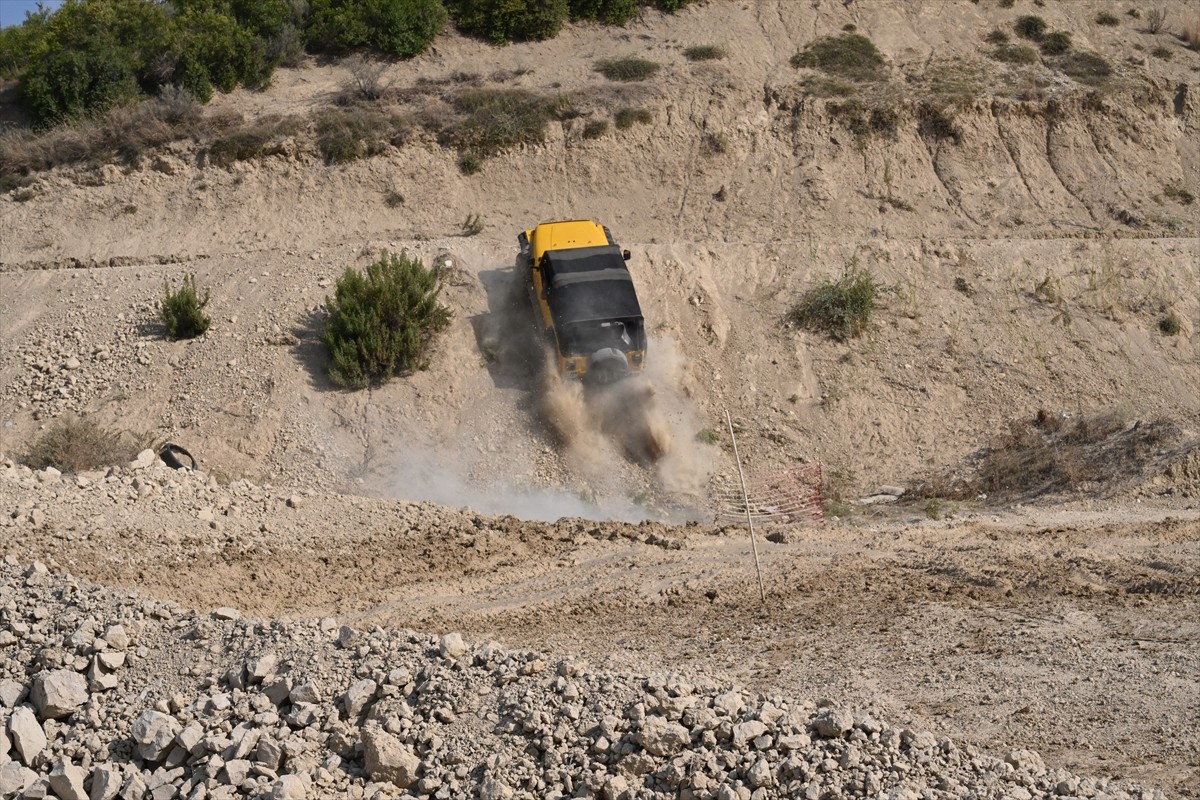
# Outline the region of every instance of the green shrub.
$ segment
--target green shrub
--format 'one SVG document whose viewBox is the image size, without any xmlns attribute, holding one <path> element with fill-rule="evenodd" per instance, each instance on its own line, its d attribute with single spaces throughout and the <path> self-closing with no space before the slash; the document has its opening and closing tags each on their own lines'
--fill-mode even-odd
<svg viewBox="0 0 1200 800">
<path fill-rule="evenodd" d="M 1090 85 L 1101 85 L 1112 73 L 1112 69 L 1108 61 L 1098 54 L 1088 51 L 1073 51 L 1057 58 L 1055 64 L 1061 71 L 1078 81 Z"/>
<path fill-rule="evenodd" d="M 611 25 L 623 25 L 635 16 L 638 10 L 638 0 L 568 0 L 570 18 L 575 21 L 587 21 L 600 22 Z"/>
<path fill-rule="evenodd" d="M 826 280 L 806 292 L 789 316 L 798 325 L 814 330 L 826 332 L 835 339 L 844 340 L 858 336 L 867 330 L 879 296 L 888 289 L 879 283 L 869 270 L 861 269 L 853 260 L 841 277 L 835 280 Z"/>
<path fill-rule="evenodd" d="M 24 73 L 20 87 L 22 100 L 35 125 L 43 128 L 81 118 L 88 114 L 103 112 L 113 107 L 131 102 L 140 94 L 135 74 L 124 55 L 114 47 L 104 44 L 85 50 L 57 50 L 45 55 Z"/>
<path fill-rule="evenodd" d="M 1153 47 L 1150 52 L 1152 56 L 1164 60 L 1172 60 L 1174 53 L 1168 48 L 1162 45 L 1158 45 Z"/>
<path fill-rule="evenodd" d="M 636 124 L 648 124 L 652 122 L 653 118 L 652 114 L 648 109 L 642 108 L 623 107 L 617 110 L 614 116 L 614 120 L 615 126 L 619 129 L 624 130 L 632 127 Z"/>
<path fill-rule="evenodd" d="M 555 37 L 569 16 L 568 0 L 505 0 L 501 3 L 494 0 L 445 0 L 445 4 L 458 29 L 465 34 L 488 40 L 498 44 L 514 41 L 543 40 Z"/>
<path fill-rule="evenodd" d="M 597 139 L 602 137 L 608 132 L 609 124 L 607 120 L 592 120 L 586 123 L 582 132 L 583 139 Z"/>
<path fill-rule="evenodd" d="M 337 386 L 356 389 L 385 382 L 393 377 L 425 368 L 436 334 L 448 326 L 452 313 L 439 302 L 440 284 L 437 276 L 420 261 L 403 252 L 399 255 L 386 253 L 363 272 L 348 267 L 337 283 L 335 297 L 326 299 L 329 314 L 321 337 L 330 354 L 329 375 Z"/>
<path fill-rule="evenodd" d="M 1158 329 L 1163 335 L 1172 336 L 1178 335 L 1182 329 L 1181 321 L 1177 315 L 1171 312 L 1158 321 Z"/>
<path fill-rule="evenodd" d="M 168 337 L 172 340 L 189 339 L 202 335 L 209 327 L 212 320 L 202 312 L 211 297 L 207 289 L 202 299 L 198 294 L 194 275 L 184 275 L 182 286 L 173 292 L 164 280 L 164 297 L 160 303 L 159 316 L 166 328 Z"/>
<path fill-rule="evenodd" d="M 641 81 L 650 78 L 660 70 L 661 65 L 653 61 L 637 57 L 628 57 L 619 59 L 607 59 L 596 62 L 594 69 L 610 80 L 629 82 Z"/>
<path fill-rule="evenodd" d="M 1029 15 L 1019 17 L 1015 22 L 1013 26 L 1016 33 L 1021 37 L 1037 41 L 1041 38 L 1047 29 L 1047 25 L 1044 19 L 1038 16 Z"/>
<path fill-rule="evenodd" d="M 723 59 L 726 55 L 725 49 L 716 45 L 699 45 L 685 48 L 682 55 L 690 61 L 702 61 Z"/>
<path fill-rule="evenodd" d="M 996 45 L 988 54 L 994 59 L 1005 63 L 1020 64 L 1036 64 L 1039 60 L 1037 52 L 1032 47 L 1005 43 Z"/>
<path fill-rule="evenodd" d="M 1163 194 L 1172 199 L 1184 205 L 1191 205 L 1195 200 L 1195 196 L 1188 190 L 1182 186 L 1174 185 L 1168 185 L 1163 187 Z"/>
<path fill-rule="evenodd" d="M 54 421 L 19 457 L 18 461 L 35 470 L 53 467 L 63 472 L 76 473 L 111 466 L 123 466 L 133 460 L 142 449 L 150 444 L 145 437 L 137 437 L 109 429 L 85 419 L 68 418 Z"/>
<path fill-rule="evenodd" d="M 1048 55 L 1060 55 L 1070 50 L 1072 45 L 1071 37 L 1069 33 L 1061 31 L 1055 31 L 1044 36 L 1041 41 L 1039 46 L 1042 52 Z"/>
<path fill-rule="evenodd" d="M 483 163 L 482 157 L 477 153 L 470 151 L 460 153 L 457 163 L 460 172 L 465 175 L 473 175 L 482 171 Z"/>
<path fill-rule="evenodd" d="M 1097 14 L 1095 21 L 1098 25 L 1107 26 L 1115 26 L 1119 25 L 1120 21 L 1118 17 L 1106 11 L 1102 11 Z"/>
<path fill-rule="evenodd" d="M 843 33 L 836 36 L 825 36 L 811 43 L 801 52 L 790 58 L 791 66 L 815 68 L 832 75 L 855 81 L 879 81 L 887 77 L 883 58 L 871 40 L 864 36 L 854 33 Z"/>
<path fill-rule="evenodd" d="M 1010 40 L 1009 34 L 997 28 L 988 33 L 984 38 L 988 43 L 995 44 L 1007 44 Z"/>
<path fill-rule="evenodd" d="M 448 16 L 441 0 L 310 0 L 306 36 L 310 48 L 318 52 L 344 53 L 367 47 L 395 57 L 410 58 L 424 51 L 445 26 Z"/>
<path fill-rule="evenodd" d="M 719 434 L 714 430 L 710 428 L 705 428 L 697 432 L 695 436 L 696 441 L 706 444 L 716 444 L 719 440 Z"/>
</svg>

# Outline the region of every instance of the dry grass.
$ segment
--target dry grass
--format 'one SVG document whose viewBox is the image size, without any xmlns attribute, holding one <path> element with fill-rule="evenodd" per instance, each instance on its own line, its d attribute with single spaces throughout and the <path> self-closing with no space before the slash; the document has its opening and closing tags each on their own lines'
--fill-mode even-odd
<svg viewBox="0 0 1200 800">
<path fill-rule="evenodd" d="M 1167 421 L 1131 423 L 1125 412 L 1111 410 L 1073 415 L 1049 412 L 1042 409 L 1034 417 L 1013 421 L 1007 430 L 976 457 L 968 476 L 941 475 L 926 481 L 913 492 L 918 496 L 957 499 L 984 499 L 995 501 L 1034 497 L 1048 493 L 1089 487 L 1098 489 L 1111 482 L 1139 475 L 1160 449 L 1181 437 L 1178 427 Z"/>
<path fill-rule="evenodd" d="M 1200 51 L 1200 17 L 1196 17 L 1182 25 L 1181 38 L 1188 48 L 1194 51 Z"/>
<path fill-rule="evenodd" d="M 112 430 L 85 419 L 67 418 L 55 422 L 41 434 L 19 458 L 22 463 L 36 471 L 51 466 L 63 472 L 74 473 L 111 466 L 124 465 L 133 460 L 141 450 L 151 445 L 150 437 Z"/>
<path fill-rule="evenodd" d="M 283 141 L 299 132 L 304 125 L 300 117 L 292 116 L 269 115 L 254 122 L 219 134 L 210 143 L 205 152 L 206 162 L 217 166 L 227 167 L 234 163 L 281 152 Z"/>
<path fill-rule="evenodd" d="M 149 150 L 192 135 L 201 119 L 201 107 L 184 92 L 166 91 L 159 97 L 133 105 L 116 108 L 103 115 L 71 125 L 60 126 L 41 133 L 26 130 L 7 133 L 0 138 L 0 176 L 24 175 L 70 164 L 97 164 L 117 160 L 135 164 Z"/>
</svg>

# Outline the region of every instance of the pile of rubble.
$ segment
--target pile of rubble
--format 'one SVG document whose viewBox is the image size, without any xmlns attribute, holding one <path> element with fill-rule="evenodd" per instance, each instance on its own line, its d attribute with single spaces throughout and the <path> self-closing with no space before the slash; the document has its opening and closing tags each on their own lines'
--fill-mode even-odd
<svg viewBox="0 0 1200 800">
<path fill-rule="evenodd" d="M 566 798 L 815 798 L 854 796 L 900 798 L 1161 798 L 1163 793 L 1047 769 L 1037 753 L 1018 749 L 999 759 L 921 731 L 894 728 L 868 711 L 747 693 L 733 687 L 694 683 L 677 676 L 632 677 L 595 671 L 582 662 L 509 651 L 494 643 L 468 644 L 456 632 L 438 637 L 401 630 L 356 631 L 329 618 L 317 621 L 247 620 L 231 607 L 202 615 L 125 591 L 101 588 L 8 558 L 0 571 L 0 796 L 29 799 L 112 800 L 236 798 Z"/>
</svg>

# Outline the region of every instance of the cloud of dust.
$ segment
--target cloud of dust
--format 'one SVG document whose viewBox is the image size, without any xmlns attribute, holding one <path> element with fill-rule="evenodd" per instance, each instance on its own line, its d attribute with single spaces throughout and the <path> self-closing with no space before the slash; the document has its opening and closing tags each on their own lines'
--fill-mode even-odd
<svg viewBox="0 0 1200 800">
<path fill-rule="evenodd" d="M 487 515 L 511 515 L 522 519 L 551 522 L 567 517 L 604 521 L 640 522 L 644 520 L 670 521 L 665 515 L 637 504 L 632 499 L 616 496 L 589 498 L 563 490 L 544 488 L 521 488 L 506 482 L 484 485 L 467 479 L 437 457 L 408 453 L 406 461 L 391 478 L 390 495 L 413 501 L 427 501 L 454 508 L 467 508 Z"/>
<path fill-rule="evenodd" d="M 572 466 L 591 475 L 603 470 L 617 456 L 610 443 L 627 458 L 642 464 L 653 464 L 663 490 L 679 494 L 699 494 L 712 474 L 714 448 L 695 439 L 699 427 L 695 410 L 688 397 L 690 390 L 688 365 L 675 341 L 669 338 L 650 342 L 646 372 L 605 387 L 585 387 L 576 381 L 559 377 L 550 361 L 543 371 L 543 384 L 538 406 L 555 433 Z"/>
</svg>

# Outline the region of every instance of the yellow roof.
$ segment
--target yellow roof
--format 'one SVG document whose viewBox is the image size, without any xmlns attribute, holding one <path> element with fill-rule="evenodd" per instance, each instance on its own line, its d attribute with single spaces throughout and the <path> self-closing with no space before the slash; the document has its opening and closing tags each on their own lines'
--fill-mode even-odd
<svg viewBox="0 0 1200 800">
<path fill-rule="evenodd" d="M 538 225 L 530 237 L 535 263 L 547 251 L 606 245 L 608 240 L 602 225 L 592 220 L 575 220 L 544 223 Z"/>
</svg>

